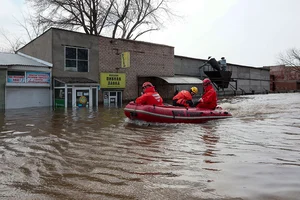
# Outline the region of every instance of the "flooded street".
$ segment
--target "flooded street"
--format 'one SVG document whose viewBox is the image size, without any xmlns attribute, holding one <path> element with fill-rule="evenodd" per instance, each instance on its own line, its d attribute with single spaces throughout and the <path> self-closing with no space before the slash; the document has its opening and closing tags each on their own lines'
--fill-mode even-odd
<svg viewBox="0 0 300 200">
<path fill-rule="evenodd" d="M 49 108 L 8 110 L 4 113 L 0 113 L 0 199 L 116 199 L 125 200 L 138 199 L 171 200 L 195 199 L 300 199 L 300 93 L 289 93 L 232 97 L 218 102 L 223 107 L 230 111 L 234 117 L 229 119 L 211 121 L 203 124 L 151 124 L 139 122 L 133 122 L 126 118 L 122 108 L 107 109 L 100 107 L 96 111 L 83 108 L 53 111 Z"/>
</svg>

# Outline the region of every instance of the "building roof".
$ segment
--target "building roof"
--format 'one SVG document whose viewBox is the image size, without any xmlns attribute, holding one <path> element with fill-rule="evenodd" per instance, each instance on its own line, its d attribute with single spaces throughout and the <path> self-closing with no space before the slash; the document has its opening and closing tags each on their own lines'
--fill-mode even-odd
<svg viewBox="0 0 300 200">
<path fill-rule="evenodd" d="M 168 83 L 171 84 L 189 85 L 190 84 L 202 84 L 202 80 L 198 79 L 200 78 L 190 77 L 180 76 L 177 76 L 173 77 L 157 77 L 164 80 Z"/>
<path fill-rule="evenodd" d="M 14 54 L 15 53 L 10 53 L 0 52 L 0 66 L 21 66 L 40 67 L 52 67 L 52 64 L 42 60 L 32 57 L 22 53 Z"/>
<path fill-rule="evenodd" d="M 175 49 L 173 48 L 175 47 L 163 44 L 152 43 L 138 40 L 125 39 L 119 38 L 114 38 L 98 35 L 89 35 L 83 32 L 81 32 L 70 30 L 59 28 L 54 27 L 50 27 L 50 28 L 40 35 L 34 39 L 30 41 L 19 49 L 17 50 L 19 51 L 29 44 L 31 43 L 35 40 L 40 37 L 43 37 L 44 34 L 49 31 L 62 31 L 71 33 L 75 34 L 88 35 L 90 37 L 94 37 L 110 39 L 112 43 L 115 39 L 115 41 L 125 41 L 135 43 L 147 44 L 149 45 L 162 46 L 171 48 Z"/>
<path fill-rule="evenodd" d="M 253 68 L 257 69 L 268 70 L 270 69 L 263 67 L 249 66 L 237 64 L 235 64 L 227 62 L 227 65 L 239 67 Z M 203 59 L 190 57 L 177 55 L 174 55 L 174 58 L 185 59 L 194 60 L 199 61 L 206 62 L 209 60 L 207 59 Z"/>
</svg>

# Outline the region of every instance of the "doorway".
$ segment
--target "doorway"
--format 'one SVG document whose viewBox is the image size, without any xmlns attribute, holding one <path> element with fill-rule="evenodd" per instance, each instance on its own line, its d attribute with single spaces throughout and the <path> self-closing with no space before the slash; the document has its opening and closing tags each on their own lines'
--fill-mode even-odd
<svg viewBox="0 0 300 200">
<path fill-rule="evenodd" d="M 73 97 L 73 102 L 77 103 L 76 104 L 76 107 L 87 107 L 92 106 L 92 102 L 89 100 L 91 99 L 90 96 L 91 96 L 90 92 L 90 88 L 74 88 L 75 90 L 75 100 Z"/>
<path fill-rule="evenodd" d="M 55 78 L 53 82 L 54 90 L 53 95 L 54 93 L 54 103 L 55 107 L 66 107 L 64 108 L 71 107 L 97 107 L 98 105 L 98 95 L 97 93 L 99 85 L 98 83 L 91 83 L 88 85 L 83 84 L 85 83 L 67 83 L 71 81 L 68 79 L 64 80 L 60 80 L 60 79 L 64 79 L 62 77 L 59 79 Z M 72 79 L 74 82 L 73 78 Z"/>
<path fill-rule="evenodd" d="M 104 91 L 103 94 L 103 101 L 104 107 L 122 107 L 122 91 Z"/>
</svg>

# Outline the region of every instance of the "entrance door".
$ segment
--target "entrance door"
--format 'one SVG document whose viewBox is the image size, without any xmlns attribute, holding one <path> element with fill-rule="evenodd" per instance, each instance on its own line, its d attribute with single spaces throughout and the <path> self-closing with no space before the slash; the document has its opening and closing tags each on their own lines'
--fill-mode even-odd
<svg viewBox="0 0 300 200">
<path fill-rule="evenodd" d="M 105 107 L 122 107 L 122 91 L 105 91 L 103 94 L 103 103 Z"/>
<path fill-rule="evenodd" d="M 92 105 L 91 98 L 92 100 L 89 88 L 75 88 L 75 100 L 73 97 L 73 105 L 75 104 L 76 107 L 87 107 L 92 106 L 91 103 Z"/>
<path fill-rule="evenodd" d="M 117 107 L 117 97 L 116 93 L 118 92 L 110 92 L 109 99 L 109 107 Z"/>
</svg>

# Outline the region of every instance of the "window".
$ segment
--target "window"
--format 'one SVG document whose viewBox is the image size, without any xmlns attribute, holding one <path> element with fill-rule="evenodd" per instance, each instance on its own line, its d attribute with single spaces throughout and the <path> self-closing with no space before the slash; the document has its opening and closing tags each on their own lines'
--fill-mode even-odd
<svg viewBox="0 0 300 200">
<path fill-rule="evenodd" d="M 23 71 L 8 71 L 7 74 L 8 72 L 8 76 L 25 76 L 25 72 Z"/>
<path fill-rule="evenodd" d="M 88 72 L 88 49 L 73 47 L 65 47 L 65 71 L 85 72 Z"/>
</svg>

